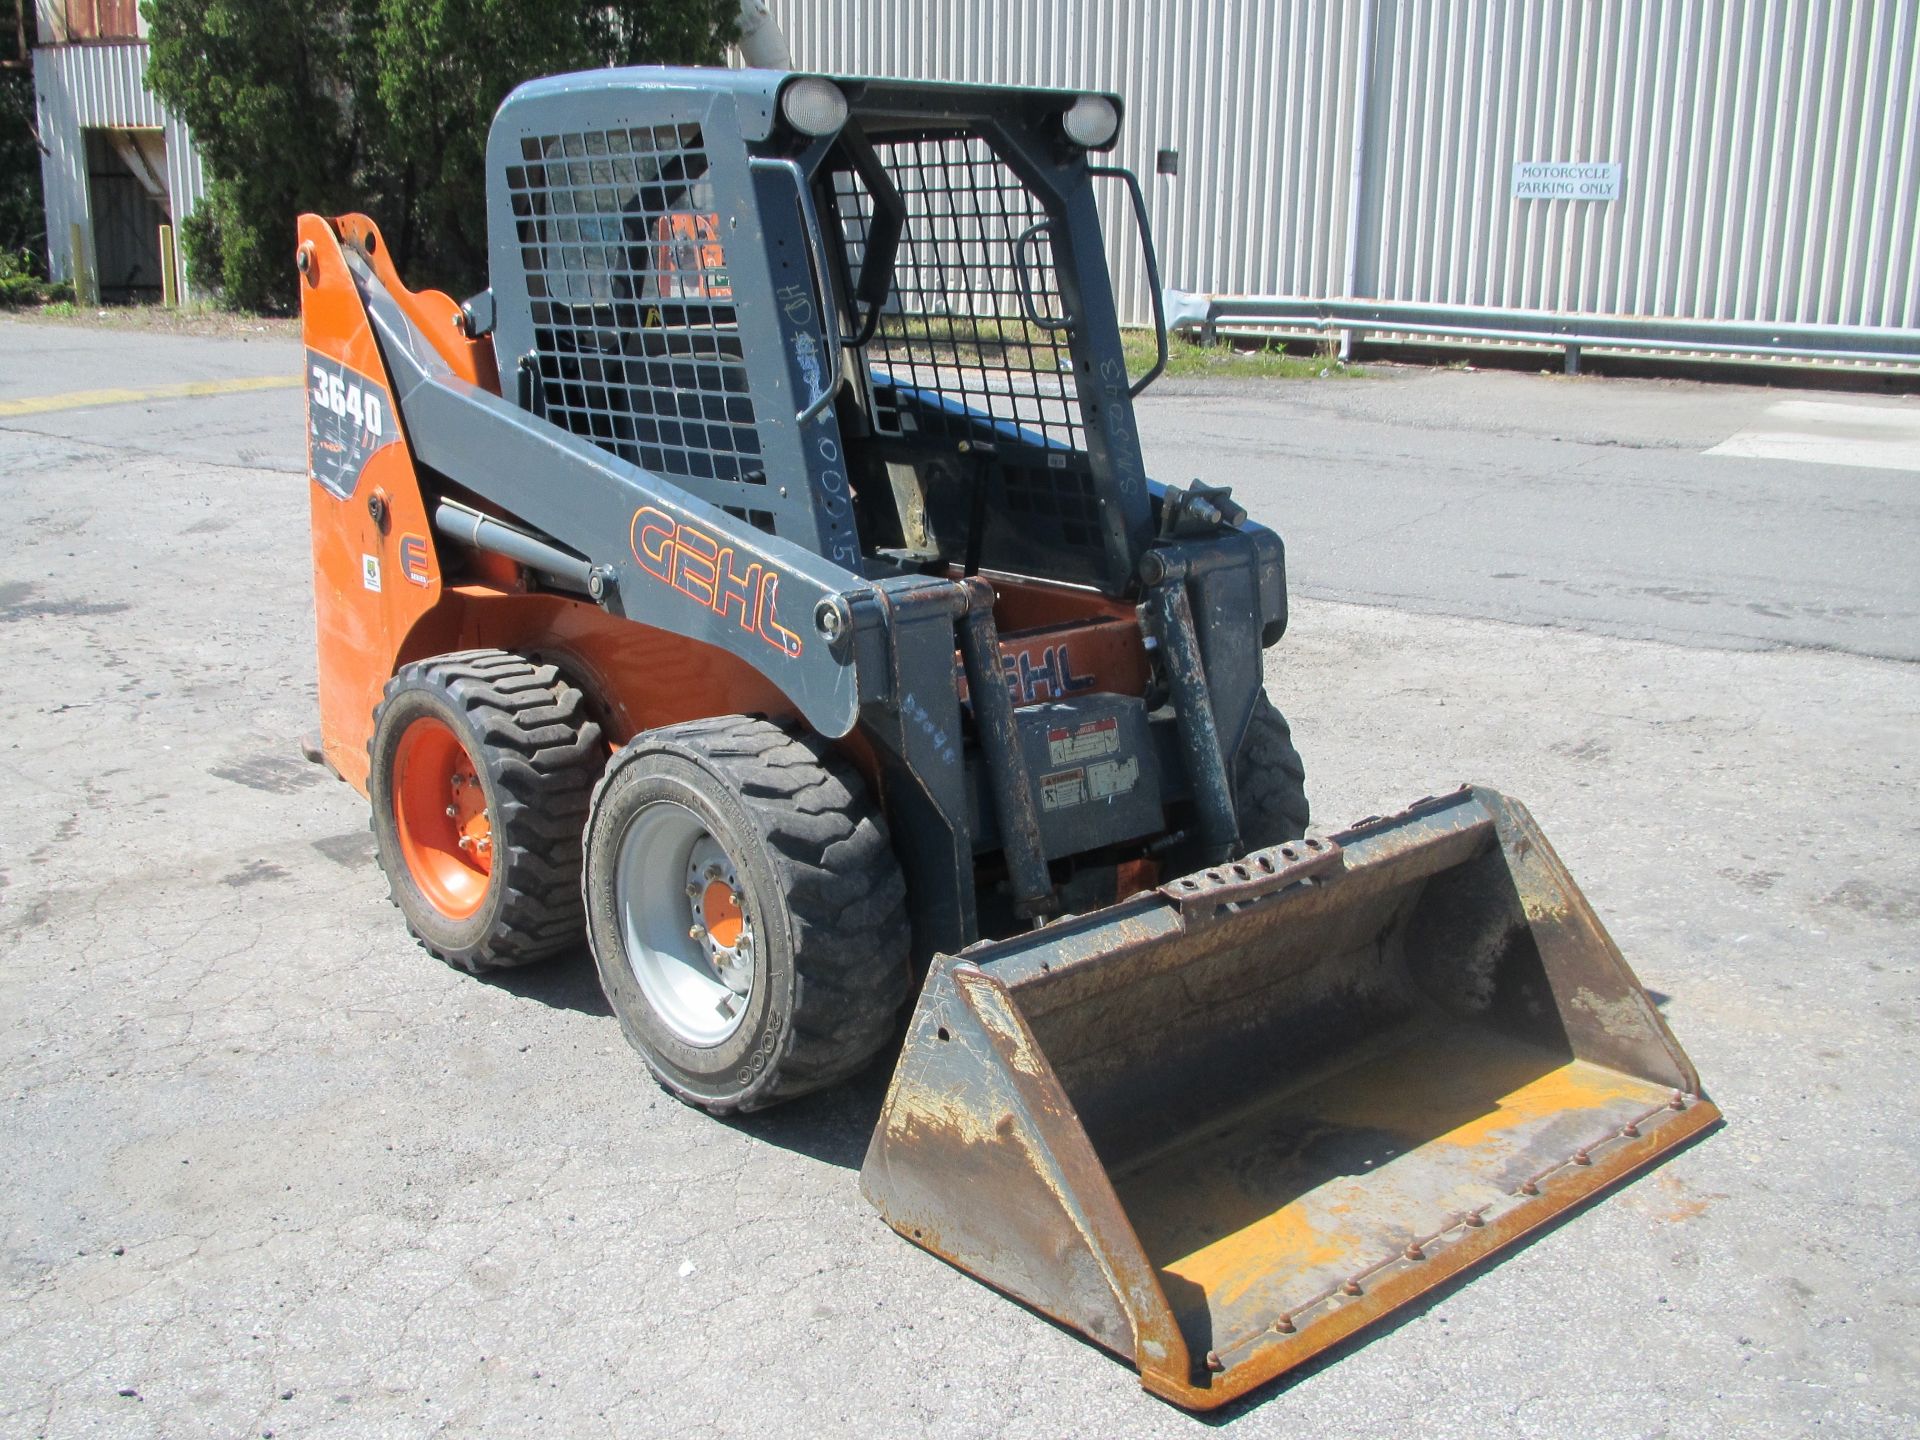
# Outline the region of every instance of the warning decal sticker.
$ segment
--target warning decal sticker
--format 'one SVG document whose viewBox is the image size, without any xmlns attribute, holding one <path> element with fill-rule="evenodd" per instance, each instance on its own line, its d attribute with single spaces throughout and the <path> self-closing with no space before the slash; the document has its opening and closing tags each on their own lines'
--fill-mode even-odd
<svg viewBox="0 0 1920 1440">
<path fill-rule="evenodd" d="M 1120 748 L 1119 725 L 1118 717 L 1110 716 L 1085 722 L 1075 727 L 1055 727 L 1048 732 L 1049 759 L 1055 765 L 1069 764 L 1113 754 Z"/>
<path fill-rule="evenodd" d="M 1048 774 L 1040 780 L 1043 810 L 1058 811 L 1092 801 L 1107 800 L 1133 792 L 1139 782 L 1140 762 L 1135 756 L 1123 760 L 1111 759 Z"/>
<path fill-rule="evenodd" d="M 1049 812 L 1083 804 L 1087 797 L 1087 771 L 1083 766 L 1067 770 L 1042 776 L 1040 783 L 1043 808 Z"/>
</svg>

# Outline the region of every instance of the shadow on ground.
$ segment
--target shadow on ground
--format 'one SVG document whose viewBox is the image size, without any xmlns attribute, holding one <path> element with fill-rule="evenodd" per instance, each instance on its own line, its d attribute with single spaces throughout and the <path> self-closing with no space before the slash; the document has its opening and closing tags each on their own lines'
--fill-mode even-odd
<svg viewBox="0 0 1920 1440">
<path fill-rule="evenodd" d="M 864 1161 L 868 1143 L 883 1104 L 897 1054 L 890 1049 L 854 1078 L 797 1101 L 726 1121 L 733 1129 L 754 1139 L 843 1168 L 857 1169 Z"/>
<path fill-rule="evenodd" d="M 606 1000 L 590 953 L 583 947 L 538 965 L 490 972 L 481 977 L 485 982 L 514 995 L 558 1009 L 601 1017 L 611 1017 L 613 1013 Z"/>
<path fill-rule="evenodd" d="M 756 1140 L 845 1169 L 856 1169 L 863 1163 L 869 1139 L 878 1118 L 898 1053 L 898 1039 L 856 1076 L 826 1090 L 764 1111 L 722 1120 L 731 1128 Z M 507 993 L 554 1008 L 597 1017 L 613 1018 L 590 954 L 584 947 L 541 964 L 486 973 L 481 980 Z"/>
</svg>

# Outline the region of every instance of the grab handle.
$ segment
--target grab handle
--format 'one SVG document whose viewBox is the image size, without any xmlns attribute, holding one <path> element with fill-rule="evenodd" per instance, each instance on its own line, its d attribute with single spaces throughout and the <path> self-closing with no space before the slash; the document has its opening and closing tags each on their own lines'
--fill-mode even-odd
<svg viewBox="0 0 1920 1440">
<path fill-rule="evenodd" d="M 1152 239 L 1147 203 L 1140 181 L 1130 169 L 1116 166 L 1090 166 L 1088 173 L 1094 177 L 1122 179 L 1127 186 L 1139 230 L 1155 321 L 1157 357 L 1153 366 L 1129 386 L 1129 398 L 1135 398 L 1165 370 L 1169 356 L 1168 333 L 1159 267 Z"/>
</svg>

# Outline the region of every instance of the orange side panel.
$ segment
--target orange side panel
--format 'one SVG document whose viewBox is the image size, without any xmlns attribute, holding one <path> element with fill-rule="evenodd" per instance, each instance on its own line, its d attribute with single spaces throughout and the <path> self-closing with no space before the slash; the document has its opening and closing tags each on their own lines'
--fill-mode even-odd
<svg viewBox="0 0 1920 1440">
<path fill-rule="evenodd" d="M 343 244 L 352 245 L 364 258 L 401 309 L 447 363 L 454 374 L 496 394 L 501 394 L 495 353 L 490 341 L 467 338 L 460 304 L 446 293 L 434 290 L 410 291 L 400 278 L 377 226 L 368 217 L 356 213 L 334 218 L 330 223 Z M 505 557 L 474 551 L 463 559 L 465 572 L 508 588 L 517 587 L 523 579 L 521 568 Z M 483 501 L 471 501 L 489 513 L 498 513 L 497 508 Z"/>
<path fill-rule="evenodd" d="M 1138 696 L 1145 692 L 1150 672 L 1135 605 L 1079 587 L 994 573 L 995 617 L 1010 688 L 1016 707 L 1093 692 Z M 956 681 L 963 704 L 967 698 L 965 677 L 956 655 Z"/>
<path fill-rule="evenodd" d="M 332 223 L 311 213 L 298 221 L 303 329 L 307 349 L 309 473 L 322 743 L 327 760 L 348 782 L 365 791 L 372 712 L 397 664 L 400 642 L 441 600 L 441 561 L 378 348 Z M 459 309 L 449 297 L 431 292 L 413 294 L 400 285 L 371 222 L 357 216 L 338 221 L 409 314 L 468 380 L 498 388 L 488 347 L 467 342 L 453 326 Z"/>
<path fill-rule="evenodd" d="M 1079 587 L 996 574 L 989 576 L 996 591 L 995 622 L 1003 634 L 1093 618 L 1137 620 L 1135 606 L 1128 601 L 1116 599 Z M 952 572 L 957 578 L 960 572 L 957 568 Z"/>
<path fill-rule="evenodd" d="M 493 647 L 542 656 L 557 664 L 598 702 L 610 745 L 617 746 L 642 730 L 719 715 L 760 714 L 779 721 L 796 717 L 792 703 L 756 670 L 728 652 L 612 615 L 589 602 L 549 593 L 516 593 L 478 585 L 449 585 L 441 604 L 406 637 L 397 663 L 463 648 Z"/>
<path fill-rule="evenodd" d="M 1000 645 L 1009 689 L 1016 707 L 1063 699 L 1086 692 L 1138 696 L 1145 693 L 1149 669 L 1138 623 L 1130 617 L 1067 622 L 1032 630 L 1000 633 Z M 969 698 L 961 660 L 956 654 L 955 679 L 963 704 Z"/>
</svg>

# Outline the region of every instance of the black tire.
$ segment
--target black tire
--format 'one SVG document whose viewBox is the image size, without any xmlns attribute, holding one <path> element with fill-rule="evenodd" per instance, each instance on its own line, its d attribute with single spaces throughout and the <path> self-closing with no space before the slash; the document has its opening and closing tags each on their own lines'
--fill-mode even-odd
<svg viewBox="0 0 1920 1440">
<path fill-rule="evenodd" d="M 595 782 L 606 760 L 600 725 L 587 716 L 585 696 L 553 667 L 496 649 L 449 653 L 405 666 L 389 682 L 375 714 L 370 753 L 369 793 L 377 855 L 389 881 L 391 897 L 420 943 L 441 960 L 472 973 L 526 965 L 578 945 L 584 930 L 580 899 L 582 831 Z M 408 729 L 420 720 L 436 720 L 452 731 L 473 763 L 484 797 L 491 863 L 482 897 L 471 913 L 451 914 L 432 898 L 406 862 L 395 805 L 395 760 Z"/>
<path fill-rule="evenodd" d="M 1235 797 L 1242 848 L 1246 852 L 1299 839 L 1304 835 L 1311 815 L 1305 785 L 1303 762 L 1291 739 L 1290 728 L 1283 715 L 1263 692 L 1258 698 L 1237 759 L 1235 777 Z"/>
<path fill-rule="evenodd" d="M 723 717 L 657 729 L 637 737 L 613 758 L 595 792 L 585 840 L 584 889 L 587 929 L 605 992 L 628 1037 L 666 1091 L 718 1116 L 758 1109 L 831 1085 L 861 1069 L 892 1037 L 909 985 L 910 934 L 904 881 L 884 822 L 859 775 L 813 736 L 788 734 L 764 719 Z M 717 986 L 724 977 L 693 901 L 702 846 L 722 849 L 748 949 L 727 957 L 735 983 L 750 987 L 732 1002 Z M 688 1009 L 664 1009 L 648 997 L 673 985 L 690 972 L 700 1001 L 677 1001 L 729 1033 L 700 1039 L 685 1026 Z M 675 840 L 647 838 L 697 833 L 681 872 L 674 871 Z M 675 957 L 671 941 L 691 919 L 696 931 Z M 719 996 L 716 1020 L 698 1003 Z M 621 879 L 623 851 L 631 840 L 626 881 Z"/>
</svg>

